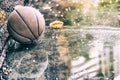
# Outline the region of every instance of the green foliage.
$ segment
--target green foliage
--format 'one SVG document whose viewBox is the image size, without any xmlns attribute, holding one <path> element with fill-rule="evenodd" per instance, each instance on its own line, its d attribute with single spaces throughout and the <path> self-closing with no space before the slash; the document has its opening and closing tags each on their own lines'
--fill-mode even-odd
<svg viewBox="0 0 120 80">
<path fill-rule="evenodd" d="M 63 18 L 60 19 L 65 23 L 65 25 L 77 26 L 77 27 L 81 25 L 99 25 L 114 26 L 118 26 L 117 16 L 114 15 L 117 15 L 111 12 L 113 12 L 117 9 L 118 12 L 120 9 L 120 1 L 116 2 L 115 0 L 111 0 L 111 3 L 110 0 L 104 0 L 102 3 L 101 0 L 98 4 L 97 8 L 96 8 L 92 5 L 91 4 L 90 10 L 88 10 L 85 14 L 84 11 L 85 7 L 84 6 L 85 2 L 84 4 L 81 4 L 81 2 L 76 3 L 72 3 L 69 5 L 70 6 L 66 8 L 63 13 Z M 65 10 L 68 9 L 67 11 Z"/>
<path fill-rule="evenodd" d="M 64 25 L 72 25 L 72 23 L 70 19 L 65 19 L 61 21 L 65 22 L 64 23 Z"/>
<path fill-rule="evenodd" d="M 77 46 L 77 41 L 69 41 L 69 45 L 67 46 L 74 47 L 76 44 Z"/>
<path fill-rule="evenodd" d="M 81 22 L 83 20 L 82 11 L 82 5 L 79 3 L 74 3 L 76 4 L 71 3 L 71 5 L 64 10 L 63 14 L 63 18 L 60 19 L 66 24 L 64 25 L 74 25 Z"/>
<path fill-rule="evenodd" d="M 101 69 L 100 69 L 97 74 L 97 77 L 104 77 L 104 75 L 101 71 Z"/>
<path fill-rule="evenodd" d="M 114 11 L 118 8 L 116 7 L 119 7 L 120 1 L 116 2 L 116 0 L 111 0 L 111 3 L 110 0 L 104 0 L 103 2 L 99 2 L 99 9 L 109 11 Z"/>
<path fill-rule="evenodd" d="M 93 40 L 93 36 L 89 34 L 84 35 L 87 37 L 83 39 L 81 35 L 81 33 L 80 35 L 78 31 L 65 31 L 64 34 L 68 42 L 69 52 L 70 57 L 73 58 L 80 56 L 83 56 L 87 59 L 85 60 L 89 60 L 89 53 L 88 55 L 90 47 L 88 44 L 89 44 L 89 41 Z"/>
<path fill-rule="evenodd" d="M 109 7 L 110 3 L 108 2 L 103 2 L 98 4 L 102 7 Z"/>
<path fill-rule="evenodd" d="M 116 3 L 116 7 L 117 11 L 119 11 L 120 13 L 120 0 Z"/>
</svg>

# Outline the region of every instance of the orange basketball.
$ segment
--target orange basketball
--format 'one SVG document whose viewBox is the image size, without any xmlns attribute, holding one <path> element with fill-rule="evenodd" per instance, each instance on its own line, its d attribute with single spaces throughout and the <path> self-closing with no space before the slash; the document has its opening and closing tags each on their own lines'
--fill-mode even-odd
<svg viewBox="0 0 120 80">
<path fill-rule="evenodd" d="M 9 15 L 7 28 L 10 36 L 17 41 L 24 44 L 28 44 L 32 43 L 39 38 L 44 31 L 45 27 L 45 22 L 42 14 L 37 10 L 31 7 L 23 6 L 16 6 L 14 11 Z"/>
</svg>

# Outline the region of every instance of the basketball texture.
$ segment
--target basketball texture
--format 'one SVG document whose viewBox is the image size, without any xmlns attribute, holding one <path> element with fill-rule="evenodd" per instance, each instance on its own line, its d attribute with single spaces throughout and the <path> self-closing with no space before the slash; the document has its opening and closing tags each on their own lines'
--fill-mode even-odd
<svg viewBox="0 0 120 80">
<path fill-rule="evenodd" d="M 28 44 L 32 43 L 39 38 L 44 31 L 45 27 L 45 22 L 42 14 L 37 10 L 31 7 L 23 6 L 19 6 L 15 7 L 15 10 L 9 15 L 7 28 L 10 36 L 17 41 L 24 44 Z"/>
</svg>

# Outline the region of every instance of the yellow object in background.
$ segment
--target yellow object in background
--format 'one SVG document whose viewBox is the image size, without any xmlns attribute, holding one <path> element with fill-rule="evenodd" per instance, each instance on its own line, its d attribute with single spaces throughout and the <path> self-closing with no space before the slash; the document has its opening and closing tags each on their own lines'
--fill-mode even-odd
<svg viewBox="0 0 120 80">
<path fill-rule="evenodd" d="M 5 18 L 6 14 L 4 10 L 0 9 L 0 19 L 3 18 Z"/>
<path fill-rule="evenodd" d="M 63 26 L 63 22 L 61 21 L 55 20 L 57 21 L 54 21 L 50 23 L 50 27 L 55 28 L 56 29 L 64 27 Z"/>
<path fill-rule="evenodd" d="M 5 18 L 6 20 L 6 14 L 4 10 L 0 9 L 0 24 L 5 24 L 6 23 Z"/>
</svg>

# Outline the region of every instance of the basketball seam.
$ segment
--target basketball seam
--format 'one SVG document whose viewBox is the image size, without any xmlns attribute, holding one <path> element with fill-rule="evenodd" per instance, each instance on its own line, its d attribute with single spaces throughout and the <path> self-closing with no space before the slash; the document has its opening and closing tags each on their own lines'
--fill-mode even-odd
<svg viewBox="0 0 120 80">
<path fill-rule="evenodd" d="M 37 38 L 33 32 L 30 28 L 26 21 L 24 19 L 21 15 L 17 10 L 15 10 L 19 17 L 23 20 L 24 24 L 28 27 L 29 31 L 31 32 L 35 39 L 37 39 Z"/>
<path fill-rule="evenodd" d="M 38 30 L 39 34 L 38 32 L 39 36 L 43 33 L 44 29 L 44 26 L 43 29 L 40 33 L 39 28 L 39 23 L 37 15 L 35 13 L 37 20 L 38 26 Z"/>
<path fill-rule="evenodd" d="M 40 37 L 39 25 L 39 23 L 37 15 L 35 14 L 37 21 L 38 26 L 37 24 L 38 30 L 38 34 Z"/>
<path fill-rule="evenodd" d="M 16 33 L 22 37 L 24 37 L 28 39 L 32 42 L 32 39 L 25 36 L 15 31 L 16 30 L 12 28 L 10 23 L 9 22 L 8 20 L 9 29 L 10 28 Z M 10 33 L 10 35 L 11 35 L 11 34 Z"/>
</svg>

